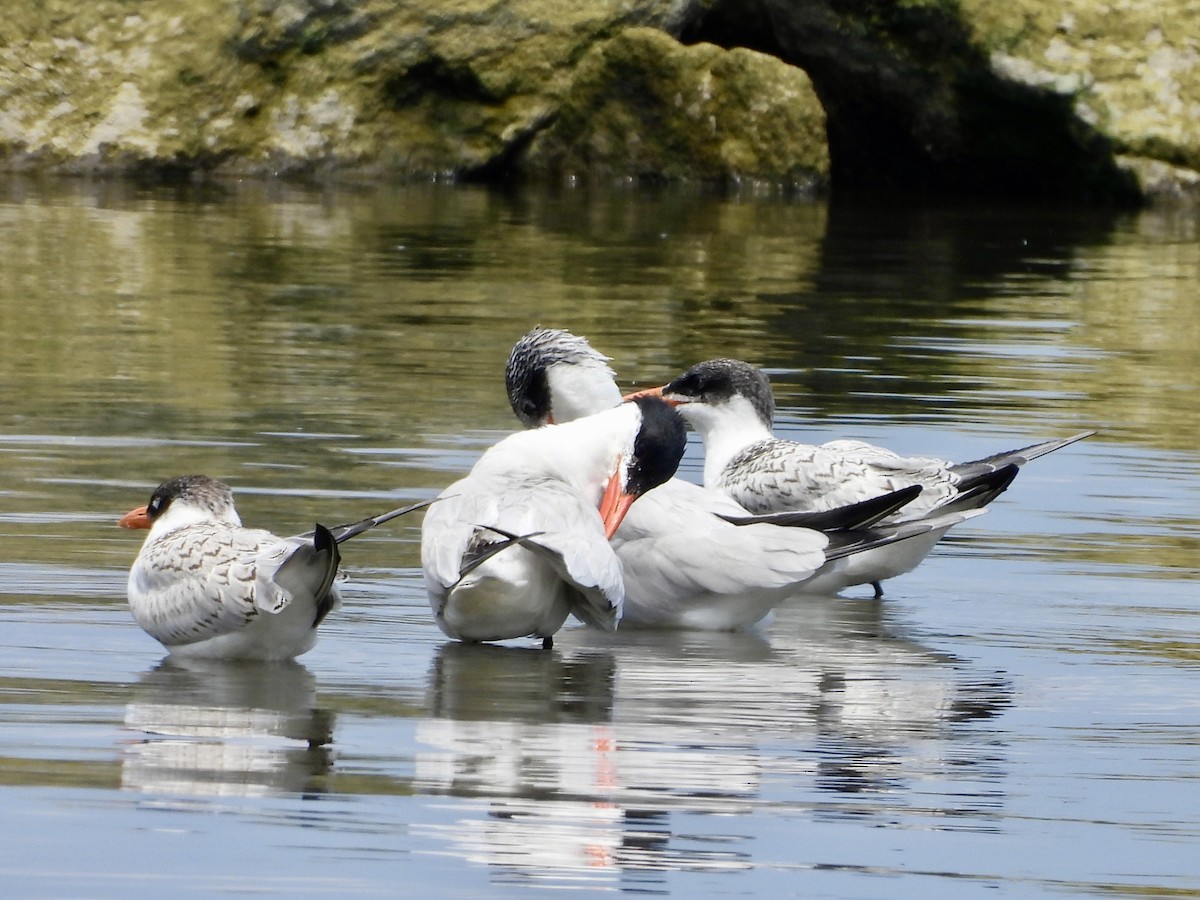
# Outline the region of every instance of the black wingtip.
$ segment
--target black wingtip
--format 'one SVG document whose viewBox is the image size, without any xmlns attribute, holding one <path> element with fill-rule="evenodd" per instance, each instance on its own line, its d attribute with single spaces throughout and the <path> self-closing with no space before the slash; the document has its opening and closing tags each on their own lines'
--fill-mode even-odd
<svg viewBox="0 0 1200 900">
<path fill-rule="evenodd" d="M 877 497 L 829 510 L 813 512 L 784 512 L 742 517 L 721 515 L 725 520 L 737 525 L 743 525 L 763 523 L 786 527 L 802 527 L 826 532 L 867 528 L 912 502 L 922 491 L 922 485 L 912 485 Z"/>
<path fill-rule="evenodd" d="M 377 526 L 412 512 L 428 507 L 442 498 L 435 498 L 430 500 L 422 501 L 373 517 L 369 517 L 353 523 L 336 526 L 329 531 L 336 543 L 340 544 Z"/>
<path fill-rule="evenodd" d="M 963 477 L 970 477 L 984 471 L 998 469 L 1011 464 L 1021 466 L 1028 462 L 1069 446 L 1094 435 L 1098 432 L 1089 429 L 1063 439 L 1055 439 L 1005 451 L 975 460 L 956 464 L 950 467 L 952 471 Z"/>
<path fill-rule="evenodd" d="M 465 553 L 460 563 L 459 577 L 454 585 L 462 581 L 465 577 L 495 555 L 511 546 L 520 545 L 532 549 L 545 551 L 531 539 L 545 534 L 542 530 L 524 535 L 518 535 L 496 526 L 475 525 L 477 536 L 483 529 L 500 535 L 504 540 L 493 542 L 481 543 L 476 548 Z"/>
<path fill-rule="evenodd" d="M 321 523 L 316 523 L 313 532 L 313 546 L 317 555 L 327 557 L 323 582 L 317 593 L 318 600 L 316 614 L 314 620 L 314 627 L 320 624 L 336 606 L 336 596 L 332 589 L 340 566 L 341 559 L 337 541 L 333 532 Z"/>
<path fill-rule="evenodd" d="M 947 512 L 982 508 L 1004 492 L 1012 483 L 1019 473 L 1021 467 L 1015 463 L 1011 463 L 996 470 L 969 478 L 960 483 L 958 488 L 959 492 L 955 499 L 931 512 L 931 516 Z"/>
<path fill-rule="evenodd" d="M 332 551 L 336 552 L 338 542 L 335 536 L 331 530 L 320 523 L 316 523 L 314 528 L 313 537 L 314 548 L 320 552 Z"/>
</svg>

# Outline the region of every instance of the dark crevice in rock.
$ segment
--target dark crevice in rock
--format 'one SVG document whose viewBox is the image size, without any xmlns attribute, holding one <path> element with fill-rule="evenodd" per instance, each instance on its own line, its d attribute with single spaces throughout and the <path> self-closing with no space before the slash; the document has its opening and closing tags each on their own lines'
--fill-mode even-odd
<svg viewBox="0 0 1200 900">
<path fill-rule="evenodd" d="M 511 181 L 522 175 L 524 157 L 527 150 L 538 135 L 553 124 L 556 118 L 556 114 L 548 114 L 538 119 L 507 142 L 497 154 L 482 164 L 464 169 L 459 175 L 465 182 L 502 182 Z"/>
<path fill-rule="evenodd" d="M 474 103 L 493 104 L 501 100 L 484 85 L 472 69 L 464 65 L 451 63 L 435 55 L 431 55 L 405 70 L 389 77 L 384 84 L 384 93 L 393 109 L 397 109 L 416 104 L 431 96 Z"/>
<path fill-rule="evenodd" d="M 838 3 L 782 0 L 716 0 L 680 28 L 683 42 L 710 42 L 727 48 L 742 46 L 774 55 L 808 73 L 826 111 L 833 190 L 842 194 L 861 190 L 1016 196 L 1126 204 L 1136 203 L 1141 198 L 1133 177 L 1116 165 L 1111 142 L 1074 114 L 1069 97 L 1005 80 L 992 71 L 986 53 L 972 42 L 956 2 L 899 4 L 885 0 L 844 0 Z"/>
</svg>

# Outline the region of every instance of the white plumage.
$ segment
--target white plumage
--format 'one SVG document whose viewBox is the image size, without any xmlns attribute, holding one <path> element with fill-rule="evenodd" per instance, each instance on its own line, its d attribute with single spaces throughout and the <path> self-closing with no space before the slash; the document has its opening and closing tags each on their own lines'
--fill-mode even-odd
<svg viewBox="0 0 1200 900">
<path fill-rule="evenodd" d="M 489 449 L 466 477 L 446 488 L 426 516 L 422 530 L 422 563 L 429 600 L 439 626 L 448 636 L 467 641 L 492 641 L 527 636 L 540 637 L 547 645 L 571 613 L 588 624 L 611 630 L 621 618 L 625 592 L 620 565 L 608 540 L 635 499 L 673 474 L 686 444 L 682 420 L 664 403 L 656 400 L 625 404 L 570 423 L 514 434 Z"/>
<path fill-rule="evenodd" d="M 317 626 L 341 601 L 335 585 L 340 557 L 337 544 L 382 522 L 424 505 L 406 508 L 331 530 L 318 525 L 313 533 L 281 538 L 266 530 L 243 528 L 229 486 L 205 475 L 172 478 L 156 488 L 148 505 L 131 511 L 120 520 L 122 527 L 150 529 L 129 573 L 128 598 L 135 622 L 176 656 L 272 660 L 292 658 L 309 650 L 315 643 Z"/>
<path fill-rule="evenodd" d="M 834 593 L 848 585 L 872 581 L 874 571 L 891 571 L 900 559 L 908 569 L 926 555 L 937 537 L 928 537 L 935 523 L 898 532 L 858 531 L 839 535 L 835 546 L 828 535 L 815 529 L 767 524 L 736 525 L 721 517 L 744 518 L 751 513 L 726 495 L 674 477 L 641 498 L 614 535 L 613 544 L 624 571 L 625 597 L 623 626 L 724 630 L 745 627 L 763 618 L 772 608 L 798 591 Z M 513 348 L 505 372 L 511 408 L 527 427 L 536 427 L 617 404 L 621 396 L 607 358 L 593 349 L 584 338 L 556 329 L 537 328 L 522 337 Z M 935 524 L 943 531 L 966 516 L 948 516 Z M 871 557 L 888 552 L 886 560 L 864 565 Z M 847 512 L 842 524 L 853 524 L 856 513 Z"/>
<path fill-rule="evenodd" d="M 700 433 L 705 445 L 704 485 L 722 491 L 755 514 L 828 510 L 914 485 L 922 487 L 921 496 L 890 517 L 894 521 L 911 521 L 948 510 L 982 508 L 1009 485 L 1023 463 L 1092 435 L 1089 430 L 1066 439 L 1006 451 L 981 460 L 958 464 L 932 457 L 906 457 L 862 441 L 838 440 L 815 446 L 774 437 L 772 430 L 774 402 L 769 380 L 759 369 L 739 360 L 715 359 L 698 364 L 662 388 L 652 392 L 677 405 L 687 421 Z"/>
</svg>

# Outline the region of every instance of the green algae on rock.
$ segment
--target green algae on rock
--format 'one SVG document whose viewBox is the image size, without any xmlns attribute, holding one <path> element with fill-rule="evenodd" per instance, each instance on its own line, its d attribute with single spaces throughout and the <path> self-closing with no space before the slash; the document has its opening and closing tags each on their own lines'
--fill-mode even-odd
<svg viewBox="0 0 1200 900">
<path fill-rule="evenodd" d="M 708 43 L 684 47 L 661 31 L 634 27 L 591 49 L 578 63 L 552 125 L 532 141 L 528 159 L 530 167 L 561 175 L 586 174 L 750 182 L 784 182 L 807 190 L 822 185 L 827 178 L 829 165 L 824 112 L 806 74 L 774 58 L 745 49 L 724 50 Z"/>
<path fill-rule="evenodd" d="M 315 175 L 325 177 L 493 178 L 550 174 L 815 187 L 831 181 L 834 190 L 892 190 L 1126 202 L 1143 195 L 1191 196 L 1200 163 L 1200 26 L 1192 0 L 1022 0 L 1000 5 L 973 0 L 811 0 L 600 0 L 582 5 L 536 0 L 160 0 L 148 4 L 119 0 L 41 0 L 11 5 L 0 20 L 0 170 Z"/>
</svg>

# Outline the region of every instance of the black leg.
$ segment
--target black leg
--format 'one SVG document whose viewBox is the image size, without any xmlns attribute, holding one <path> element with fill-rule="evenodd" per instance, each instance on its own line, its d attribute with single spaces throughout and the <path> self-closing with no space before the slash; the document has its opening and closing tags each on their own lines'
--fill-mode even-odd
<svg viewBox="0 0 1200 900">
<path fill-rule="evenodd" d="M 543 650 L 548 650 L 552 649 L 553 645 L 553 636 L 545 636 L 543 639 L 543 645 L 542 643 Z"/>
<path fill-rule="evenodd" d="M 880 599 L 883 597 L 884 593 L 881 582 L 875 580 L 872 584 L 874 591 L 874 599 Z"/>
</svg>

